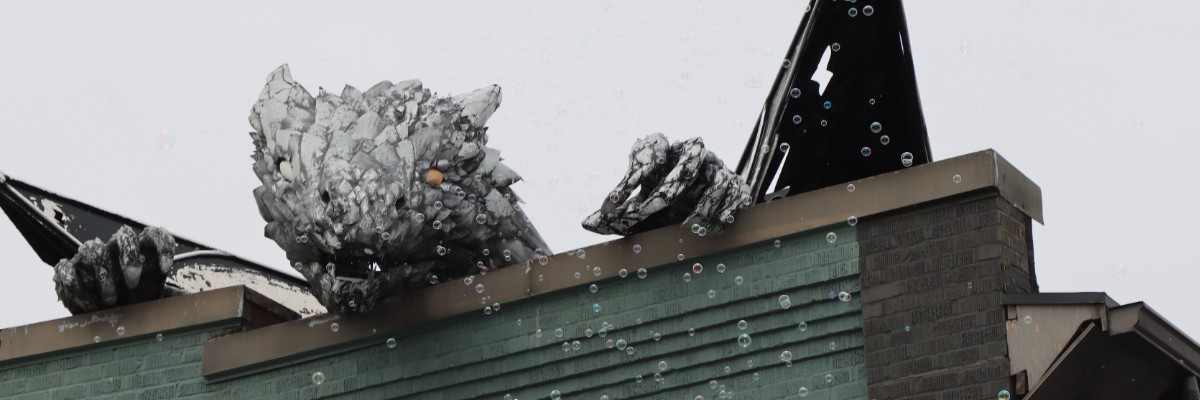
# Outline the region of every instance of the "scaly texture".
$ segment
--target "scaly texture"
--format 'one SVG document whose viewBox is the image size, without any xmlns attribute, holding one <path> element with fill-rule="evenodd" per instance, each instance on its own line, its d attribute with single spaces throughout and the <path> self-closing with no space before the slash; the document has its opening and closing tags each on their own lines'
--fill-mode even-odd
<svg viewBox="0 0 1200 400">
<path fill-rule="evenodd" d="M 631 152 L 628 172 L 610 194 L 600 209 L 585 219 L 582 224 L 585 229 L 598 233 L 627 235 L 677 223 L 691 227 L 692 232 L 701 235 L 720 233 L 726 223 L 732 223 L 736 210 L 749 206 L 752 199 L 748 187 L 737 174 L 725 167 L 723 162 L 713 153 L 707 150 L 699 137 L 672 144 L 659 132 L 636 141 Z"/>
<path fill-rule="evenodd" d="M 123 226 L 106 242 L 96 239 L 83 243 L 76 254 L 70 259 L 61 259 L 55 267 L 54 283 L 59 299 L 74 315 L 101 309 L 146 301 L 163 297 L 164 284 L 173 262 L 176 243 L 173 237 L 164 229 L 148 226 L 138 235 L 130 226 Z"/>
<path fill-rule="evenodd" d="M 274 240 L 311 284 L 315 295 L 331 312 L 352 313 L 369 311 L 382 299 L 398 289 L 429 285 L 431 281 L 459 278 L 482 270 L 534 259 L 550 251 L 521 209 L 510 186 L 521 178 L 501 162 L 498 150 L 487 148 L 486 122 L 501 102 L 500 88 L 494 85 L 455 97 L 436 97 L 417 80 L 378 83 L 363 93 L 347 85 L 339 96 L 321 90 L 315 98 L 293 79 L 286 64 L 271 73 L 250 117 L 255 148 L 253 169 L 263 185 L 253 191 L 261 214 L 266 221 L 265 236 Z"/>
</svg>

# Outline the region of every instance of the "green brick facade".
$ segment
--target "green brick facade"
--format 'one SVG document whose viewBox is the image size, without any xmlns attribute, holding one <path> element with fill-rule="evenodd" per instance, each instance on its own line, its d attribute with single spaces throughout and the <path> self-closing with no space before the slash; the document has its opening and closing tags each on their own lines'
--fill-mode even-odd
<svg viewBox="0 0 1200 400">
<path fill-rule="evenodd" d="M 720 387 L 743 399 L 797 398 L 802 386 L 812 399 L 861 399 L 867 394 L 859 288 L 858 250 L 854 229 L 843 225 L 832 230 L 837 237 L 833 244 L 827 242 L 828 229 L 780 239 L 778 248 L 770 241 L 655 268 L 642 280 L 633 269 L 627 277 L 600 281 L 594 294 L 587 284 L 502 305 L 499 311 L 453 317 L 409 331 L 386 334 L 303 361 L 285 361 L 213 383 L 201 376 L 201 349 L 205 341 L 234 327 L 214 327 L 167 333 L 161 343 L 150 335 L 119 342 L 92 344 L 64 354 L 0 364 L 0 397 L 25 399 L 108 398 L 266 398 L 293 399 L 327 397 L 441 399 L 502 399 L 508 393 L 516 399 L 548 399 L 556 389 L 566 399 L 670 399 L 719 398 Z M 607 340 L 623 340 L 635 350 L 632 355 L 607 346 Z M 751 336 L 750 346 L 743 348 L 737 341 L 742 332 Z M 779 357 L 785 349 L 795 355 L 789 367 Z M 791 308 L 781 307 L 780 295 L 790 296 Z M 325 375 L 322 384 L 313 384 L 314 372 Z M 843 302 L 836 295 L 844 290 L 853 297 Z M 385 346 L 389 336 L 398 340 L 395 349 Z M 703 266 L 702 273 L 691 272 L 696 262 Z M 605 322 L 612 325 L 602 337 L 600 331 Z M 748 322 L 744 331 L 737 326 L 740 319 Z M 660 372 L 659 361 L 666 361 L 667 369 Z M 579 351 L 570 347 L 579 340 Z"/>
</svg>

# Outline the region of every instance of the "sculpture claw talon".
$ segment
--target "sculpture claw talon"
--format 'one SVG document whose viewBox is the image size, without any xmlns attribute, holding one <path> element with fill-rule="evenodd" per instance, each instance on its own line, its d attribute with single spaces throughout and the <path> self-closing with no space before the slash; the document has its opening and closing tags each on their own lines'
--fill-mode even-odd
<svg viewBox="0 0 1200 400">
<path fill-rule="evenodd" d="M 161 298 L 168 273 L 172 266 L 176 244 L 174 238 L 164 229 L 149 226 L 139 234 L 128 226 L 122 226 L 106 243 L 98 238 L 83 243 L 73 258 L 60 260 L 55 267 L 54 281 L 56 291 L 60 300 L 72 314 L 86 313 L 105 308 L 130 304 Z"/>
<path fill-rule="evenodd" d="M 628 235 L 676 223 L 682 223 L 684 227 L 694 226 L 693 233 L 704 235 L 721 232 L 736 211 L 749 205 L 751 200 L 749 187 L 714 154 L 706 149 L 700 137 L 670 144 L 664 135 L 656 133 L 636 141 L 630 153 L 629 170 L 610 194 L 600 209 L 585 219 L 582 224 L 585 229 L 598 233 Z"/>
</svg>

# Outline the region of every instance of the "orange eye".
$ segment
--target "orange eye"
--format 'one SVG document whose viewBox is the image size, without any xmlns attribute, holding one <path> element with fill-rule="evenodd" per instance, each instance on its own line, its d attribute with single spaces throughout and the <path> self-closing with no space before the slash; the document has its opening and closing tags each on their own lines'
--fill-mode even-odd
<svg viewBox="0 0 1200 400">
<path fill-rule="evenodd" d="M 440 185 L 443 181 L 444 176 L 442 171 L 434 168 L 430 168 L 427 172 L 425 176 L 425 182 L 432 186 L 436 186 Z"/>
</svg>

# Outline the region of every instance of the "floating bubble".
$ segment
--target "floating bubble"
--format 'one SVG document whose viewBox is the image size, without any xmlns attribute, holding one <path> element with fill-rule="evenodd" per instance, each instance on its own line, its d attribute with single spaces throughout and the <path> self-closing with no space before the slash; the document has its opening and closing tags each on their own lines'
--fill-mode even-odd
<svg viewBox="0 0 1200 400">
<path fill-rule="evenodd" d="M 642 374 L 641 376 L 640 374 L 635 376 L 635 382 L 637 383 L 641 383 L 643 380 Z"/>
<path fill-rule="evenodd" d="M 556 328 L 554 332 L 555 336 L 558 338 L 560 338 L 564 336 L 564 332 L 562 328 Z"/>
<path fill-rule="evenodd" d="M 539 338 L 543 336 L 543 333 L 541 329 L 536 329 L 535 334 L 535 336 Z"/>
<path fill-rule="evenodd" d="M 725 264 L 721 263 L 719 263 L 716 268 L 718 273 L 724 273 L 726 269 Z"/>
<path fill-rule="evenodd" d="M 330 328 L 332 332 L 338 332 L 340 328 L 339 324 L 336 322 L 334 322 L 330 324 Z"/>
<path fill-rule="evenodd" d="M 782 362 L 791 362 L 793 358 L 793 353 L 787 350 L 784 350 L 784 351 L 780 353 L 779 358 Z"/>
<path fill-rule="evenodd" d="M 800 387 L 799 390 L 799 396 L 801 397 L 805 397 L 809 394 L 809 390 L 805 387 Z"/>
<path fill-rule="evenodd" d="M 648 273 L 648 271 L 644 268 L 639 268 L 637 272 L 637 277 L 638 275 L 639 279 L 643 279 L 647 277 Z"/>
<path fill-rule="evenodd" d="M 606 347 L 610 349 L 614 348 L 615 344 L 613 340 L 612 339 L 608 339 L 606 342 Z M 604 331 L 602 328 L 601 331 Z"/>
<path fill-rule="evenodd" d="M 801 332 L 808 330 L 808 325 L 806 322 L 802 321 L 798 324 L 798 327 Z"/>
<path fill-rule="evenodd" d="M 700 263 L 695 263 L 692 267 L 692 272 L 696 274 L 698 274 L 702 273 L 703 269 L 703 265 Z"/>
<path fill-rule="evenodd" d="M 594 284 L 591 284 L 589 287 L 589 291 L 592 293 L 597 293 L 598 291 L 598 285 Z"/>
<path fill-rule="evenodd" d="M 116 332 L 118 336 L 123 336 L 125 333 L 125 329 L 123 326 L 119 326 L 116 328 Z"/>
<path fill-rule="evenodd" d="M 737 324 L 737 326 L 739 329 L 740 330 L 744 330 L 748 328 L 748 322 L 744 320 L 740 320 Z"/>
<path fill-rule="evenodd" d="M 538 260 L 539 264 L 544 266 L 548 264 L 549 260 L 548 256 L 544 255 L 540 255 L 539 257 L 538 255 Z"/>
<path fill-rule="evenodd" d="M 778 301 L 781 307 L 781 308 L 786 309 L 790 308 L 792 304 L 791 303 L 790 297 L 787 295 L 781 295 L 778 297 Z"/>
<path fill-rule="evenodd" d="M 654 332 L 652 336 L 655 341 L 660 341 L 661 339 L 661 333 L 657 332 Z"/>
<path fill-rule="evenodd" d="M 1000 390 L 997 395 L 997 399 L 1000 400 L 1010 400 L 1011 396 L 1011 393 L 1007 390 Z"/>
<path fill-rule="evenodd" d="M 436 275 L 432 275 L 429 277 L 429 281 L 431 285 L 435 285 L 439 283 L 439 279 Z"/>
<path fill-rule="evenodd" d="M 870 5 L 865 5 L 862 10 L 862 14 L 865 16 L 872 16 L 874 12 L 874 8 Z"/>
<path fill-rule="evenodd" d="M 634 346 L 628 346 L 625 351 L 627 355 L 631 357 L 635 355 L 636 349 L 635 350 Z"/>
<path fill-rule="evenodd" d="M 321 385 L 325 380 L 325 376 L 322 372 L 318 371 L 314 373 L 313 373 L 311 377 L 312 382 L 317 385 Z"/>
<path fill-rule="evenodd" d="M 494 311 L 492 307 L 490 306 L 486 306 L 484 309 L 484 314 L 486 315 L 490 315 Z"/>
<path fill-rule="evenodd" d="M 689 328 L 688 332 L 689 336 L 695 336 L 696 332 L 694 328 Z"/>
<path fill-rule="evenodd" d="M 801 123 L 803 119 L 802 116 L 801 116 L 797 114 L 792 116 L 791 120 L 793 123 L 794 124 L 799 124 Z"/>
<path fill-rule="evenodd" d="M 829 244 L 833 244 L 835 243 L 837 239 L 837 235 L 833 232 L 829 232 L 826 236 L 826 240 Z"/>
<path fill-rule="evenodd" d="M 862 147 L 860 150 L 860 154 L 864 157 L 868 157 L 871 155 L 872 151 L 870 147 Z"/>
<path fill-rule="evenodd" d="M 914 157 L 912 153 L 908 152 L 901 153 L 901 162 L 902 166 L 907 167 L 911 167 L 914 161 Z"/>
<path fill-rule="evenodd" d="M 436 252 L 439 256 L 443 256 L 447 254 L 449 250 L 445 247 L 440 245 L 436 247 Z"/>
<path fill-rule="evenodd" d="M 299 262 L 295 262 L 293 266 L 294 266 L 294 269 L 299 270 L 301 270 L 303 266 L 303 263 Z"/>
<path fill-rule="evenodd" d="M 619 277 L 624 278 L 626 278 L 628 275 L 628 270 L 624 268 L 621 268 L 618 273 Z"/>
<path fill-rule="evenodd" d="M 781 247 L 781 241 L 777 239 L 773 243 L 774 247 L 778 248 Z"/>
<path fill-rule="evenodd" d="M 550 396 L 551 400 L 561 400 L 561 392 L 558 390 L 553 390 L 550 392 Z"/>
<path fill-rule="evenodd" d="M 743 277 L 741 276 L 736 276 L 734 280 L 735 284 L 740 286 L 744 281 Z"/>
<path fill-rule="evenodd" d="M 586 253 L 584 249 L 577 249 L 575 253 L 576 257 L 580 259 L 585 259 L 586 257 Z"/>
<path fill-rule="evenodd" d="M 623 339 L 618 339 L 615 344 L 618 351 L 624 351 L 627 347 L 627 342 Z"/>
<path fill-rule="evenodd" d="M 749 334 L 742 333 L 744 334 L 739 335 L 737 341 L 739 345 L 743 348 L 747 348 L 751 345 L 752 340 Z"/>
<path fill-rule="evenodd" d="M 832 350 L 836 350 L 837 347 L 836 342 L 830 342 L 829 345 L 829 349 Z"/>
<path fill-rule="evenodd" d="M 1030 315 L 1026 315 L 1023 320 L 1025 324 L 1031 324 L 1033 320 L 1031 316 Z"/>
<path fill-rule="evenodd" d="M 656 383 L 662 383 L 665 379 L 661 373 L 655 373 L 654 375 L 654 379 Z"/>
<path fill-rule="evenodd" d="M 683 281 L 686 283 L 691 281 L 692 277 L 690 273 L 684 273 L 683 277 Z"/>
<path fill-rule="evenodd" d="M 396 347 L 397 343 L 396 339 L 392 338 L 388 338 L 385 343 L 388 348 L 394 348 Z"/>
<path fill-rule="evenodd" d="M 594 303 L 592 307 L 592 309 L 594 313 L 598 313 L 601 312 L 602 308 L 602 307 L 600 304 L 596 303 Z"/>
<path fill-rule="evenodd" d="M 710 289 L 707 293 L 708 297 L 708 298 L 713 299 L 716 297 L 717 293 L 715 290 Z"/>
<path fill-rule="evenodd" d="M 790 67 L 791 63 L 790 59 L 784 59 L 782 65 L 785 69 Z"/>
<path fill-rule="evenodd" d="M 793 88 L 789 90 L 789 95 L 793 98 L 799 98 L 801 94 L 801 89 L 797 88 Z"/>
<path fill-rule="evenodd" d="M 684 254 L 681 253 L 676 256 L 678 257 L 676 257 L 678 261 L 683 261 L 685 258 Z"/>
<path fill-rule="evenodd" d="M 632 247 L 632 251 L 635 253 L 640 253 L 642 250 L 642 246 L 639 244 L 634 244 Z"/>
<path fill-rule="evenodd" d="M 890 137 L 887 135 L 881 135 L 879 139 L 881 145 L 886 145 L 890 144 Z"/>
<path fill-rule="evenodd" d="M 852 227 L 857 225 L 858 221 L 858 218 L 854 216 L 851 216 L 847 218 L 847 224 Z"/>
<path fill-rule="evenodd" d="M 855 17 L 858 15 L 858 11 L 857 8 L 853 7 L 850 7 L 847 12 L 848 16 L 851 17 Z"/>
<path fill-rule="evenodd" d="M 668 368 L 668 362 L 664 360 L 663 360 L 658 363 L 658 367 L 660 371 L 664 371 L 665 372 Z"/>
<path fill-rule="evenodd" d="M 155 336 L 156 341 L 160 342 L 162 341 L 164 337 L 163 334 L 159 333 Z"/>
<path fill-rule="evenodd" d="M 848 302 L 852 300 L 852 295 L 847 292 L 843 291 L 837 294 L 840 301 L 844 302 Z"/>
<path fill-rule="evenodd" d="M 582 345 L 580 341 L 576 340 L 571 342 L 571 349 L 576 351 L 580 350 Z"/>
<path fill-rule="evenodd" d="M 827 110 L 831 109 L 832 106 L 832 102 L 828 100 L 827 100 L 823 102 L 823 108 Z M 840 46 L 839 46 L 836 48 L 840 48 Z M 835 46 L 837 45 L 835 42 Z"/>
<path fill-rule="evenodd" d="M 961 183 L 962 179 L 961 175 L 957 174 L 956 174 L 952 177 L 952 181 L 957 184 L 960 183 Z"/>
<path fill-rule="evenodd" d="M 905 332 L 909 332 L 911 331 L 911 327 L 910 325 L 906 325 L 904 328 Z"/>
<path fill-rule="evenodd" d="M 847 185 L 847 191 L 849 192 L 853 192 L 856 190 L 856 186 L 852 183 Z"/>
<path fill-rule="evenodd" d="M 832 382 L 834 378 L 832 374 L 826 374 L 825 376 L 825 380 L 827 383 L 831 383 Z"/>
<path fill-rule="evenodd" d="M 481 294 L 484 292 L 485 288 L 483 284 L 477 284 L 474 289 L 477 293 Z"/>
</svg>

